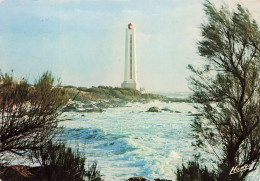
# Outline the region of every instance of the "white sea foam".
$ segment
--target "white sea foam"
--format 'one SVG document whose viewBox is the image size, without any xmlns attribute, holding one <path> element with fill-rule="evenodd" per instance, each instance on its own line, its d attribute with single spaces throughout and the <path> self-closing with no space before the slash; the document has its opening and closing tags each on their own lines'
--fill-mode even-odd
<svg viewBox="0 0 260 181">
<path fill-rule="evenodd" d="M 138 103 L 128 103 L 127 107 L 109 108 L 105 113 L 65 113 L 62 119 L 68 119 L 60 124 L 65 127 L 65 133 L 62 138 L 66 140 L 74 147 L 79 147 L 85 154 L 87 158 L 87 162 L 91 162 L 97 160 L 102 173 L 106 181 L 118 181 L 125 180 L 134 176 L 142 176 L 149 179 L 160 178 L 175 180 L 175 175 L 176 169 L 184 161 L 191 160 L 194 151 L 191 145 L 192 140 L 190 136 L 190 124 L 193 117 L 187 116 L 189 112 L 196 113 L 191 103 L 166 103 L 155 101 L 146 104 Z M 156 106 L 160 108 L 168 108 L 174 111 L 178 111 L 181 113 L 169 112 L 154 113 L 146 112 L 151 106 Z"/>
<path fill-rule="evenodd" d="M 85 152 L 88 161 L 97 160 L 105 179 L 110 181 L 115 180 L 115 181 L 124 180 L 133 176 L 143 176 L 149 178 L 165 178 L 174 180 L 175 176 L 176 166 L 189 157 L 194 152 L 190 146 L 191 140 L 189 137 L 191 117 L 187 115 L 189 111 L 195 112 L 191 104 L 183 103 L 164 103 L 156 101 L 145 104 L 139 103 L 128 103 L 127 107 L 111 108 L 104 113 L 94 113 L 90 114 L 78 113 L 65 113 L 62 119 L 68 119 L 60 124 L 65 126 L 65 133 L 63 137 L 66 140 L 74 147 L 80 146 L 80 150 Z M 152 113 L 146 112 L 151 106 L 156 106 L 160 108 L 168 108 L 182 113 L 171 113 L 167 112 L 157 113 Z"/>
</svg>

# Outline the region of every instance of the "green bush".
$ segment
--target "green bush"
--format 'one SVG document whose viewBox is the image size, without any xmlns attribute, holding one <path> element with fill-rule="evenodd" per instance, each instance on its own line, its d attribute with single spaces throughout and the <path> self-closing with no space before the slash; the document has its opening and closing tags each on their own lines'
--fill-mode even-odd
<svg viewBox="0 0 260 181">
<path fill-rule="evenodd" d="M 96 160 L 93 164 L 88 166 L 88 170 L 87 170 L 86 174 L 88 181 L 96 181 L 100 179 L 101 177 L 100 170 L 97 169 L 97 163 Z"/>
<path fill-rule="evenodd" d="M 60 87 L 59 81 L 54 78 L 50 72 L 46 72 L 36 80 L 33 86 L 29 84 L 25 78 L 15 82 L 13 75 L 7 73 L 3 74 L 0 70 L 0 116 L 1 114 L 0 123 L 0 162 L 8 165 L 10 160 L 15 159 L 17 155 L 26 158 L 28 157 L 30 152 L 34 150 L 38 150 L 54 137 L 57 132 L 57 127 L 59 120 L 57 118 L 62 113 L 60 110 L 68 101 L 69 97 L 64 89 Z"/>
<path fill-rule="evenodd" d="M 78 87 L 77 90 L 84 91 L 84 92 L 88 92 L 90 90 L 88 88 L 84 87 Z"/>
<path fill-rule="evenodd" d="M 48 145 L 40 150 L 34 152 L 34 156 L 41 165 L 41 169 L 39 174 L 38 175 L 34 175 L 34 179 L 36 177 L 40 178 L 44 177 L 48 180 L 55 181 L 72 181 L 70 180 L 77 181 L 83 181 L 85 176 L 86 176 L 85 163 L 85 157 L 78 150 L 74 151 L 69 147 L 68 147 L 63 143 L 57 143 L 53 144 L 52 142 L 49 142 Z"/>
<path fill-rule="evenodd" d="M 67 85 L 62 87 L 66 88 L 78 88 L 76 86 L 70 85 Z"/>
<path fill-rule="evenodd" d="M 216 175 L 214 171 L 210 171 L 205 167 L 200 166 L 197 160 L 193 160 L 195 161 L 189 161 L 186 167 L 183 163 L 182 166 L 182 168 L 178 168 L 177 171 L 176 175 L 177 177 L 177 181 L 216 181 L 217 179 Z"/>
</svg>

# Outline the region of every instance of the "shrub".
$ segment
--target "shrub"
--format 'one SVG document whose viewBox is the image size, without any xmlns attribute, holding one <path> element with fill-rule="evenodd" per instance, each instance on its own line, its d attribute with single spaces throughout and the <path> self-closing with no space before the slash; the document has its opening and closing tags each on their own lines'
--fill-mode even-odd
<svg viewBox="0 0 260 181">
<path fill-rule="evenodd" d="M 12 159 L 11 155 L 18 156 L 28 156 L 32 150 L 37 150 L 53 138 L 57 130 L 58 119 L 56 119 L 61 113 L 60 108 L 67 103 L 68 97 L 64 89 L 54 85 L 55 80 L 49 72 L 46 72 L 38 79 L 34 85 L 29 85 L 26 80 L 19 82 L 14 81 L 14 79 L 12 75 L 0 73 L 0 117 L 1 115 L 0 124 L 0 161 L 4 162 L 8 164 L 7 159 Z"/>
<path fill-rule="evenodd" d="M 78 88 L 76 86 L 70 85 L 67 85 L 62 87 L 66 88 Z"/>
<path fill-rule="evenodd" d="M 84 91 L 84 92 L 88 92 L 90 90 L 88 88 L 84 87 L 78 87 L 77 90 Z"/>
<path fill-rule="evenodd" d="M 79 151 L 79 150 L 74 151 L 69 147 L 65 147 L 67 146 L 63 143 L 57 143 L 53 144 L 52 142 L 49 142 L 47 146 L 39 150 L 34 152 L 34 156 L 41 165 L 42 169 L 41 169 L 39 174 L 34 176 L 34 178 L 38 178 L 43 177 L 49 180 L 54 181 L 72 181 L 70 180 L 77 181 L 83 181 L 85 176 L 86 176 L 85 165 L 85 157 Z"/>
<path fill-rule="evenodd" d="M 97 169 L 97 162 L 95 161 L 92 165 L 88 165 L 88 169 L 86 173 L 86 174 L 88 181 L 96 181 L 100 179 L 101 177 L 100 170 Z"/>
<path fill-rule="evenodd" d="M 182 168 L 178 168 L 177 171 L 176 175 L 177 177 L 177 181 L 216 181 L 216 175 L 214 171 L 210 171 L 205 167 L 201 167 L 198 162 L 199 161 L 195 160 L 193 161 L 189 161 L 186 167 L 183 163 L 182 166 Z"/>
</svg>

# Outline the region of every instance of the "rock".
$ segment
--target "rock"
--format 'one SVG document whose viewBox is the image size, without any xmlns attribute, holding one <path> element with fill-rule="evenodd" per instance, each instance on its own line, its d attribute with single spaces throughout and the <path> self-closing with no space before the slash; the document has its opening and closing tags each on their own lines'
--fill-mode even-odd
<svg viewBox="0 0 260 181">
<path fill-rule="evenodd" d="M 154 181 L 171 181 L 173 180 L 161 179 L 154 179 Z"/>
<path fill-rule="evenodd" d="M 145 111 L 148 112 L 161 112 L 161 110 L 157 107 L 150 107 L 149 110 Z"/>
<path fill-rule="evenodd" d="M 92 103 L 88 103 L 83 105 L 74 103 L 72 103 L 68 105 L 64 108 L 63 107 L 63 111 L 68 112 L 72 111 L 73 112 L 88 113 L 96 112 L 97 113 L 105 112 L 105 110 L 101 109 L 102 108 L 96 106 L 96 105 Z"/>
<path fill-rule="evenodd" d="M 160 109 L 164 111 L 171 112 L 172 113 L 174 111 L 168 108 L 162 108 L 164 109 Z"/>
<path fill-rule="evenodd" d="M 86 109 L 77 109 L 73 112 L 77 112 L 82 113 L 86 112 Z"/>
<path fill-rule="evenodd" d="M 100 108 L 91 108 L 93 109 L 89 109 L 77 110 L 74 112 L 85 113 L 101 113 L 106 111 Z"/>
<path fill-rule="evenodd" d="M 104 112 L 106 111 L 100 108 L 94 108 L 90 111 L 93 112 Z"/>
<path fill-rule="evenodd" d="M 187 116 L 204 116 L 201 114 L 190 114 Z"/>
<path fill-rule="evenodd" d="M 133 177 L 131 178 L 130 178 L 126 181 L 149 181 L 149 180 L 143 177 Z"/>
<path fill-rule="evenodd" d="M 89 104 L 85 104 L 81 107 L 84 108 L 93 108 L 94 106 L 94 104 L 90 103 Z"/>
<path fill-rule="evenodd" d="M 78 109 L 76 107 L 72 105 L 70 105 L 66 106 L 64 109 L 63 107 L 63 111 L 67 112 L 72 111 L 76 111 Z"/>
<path fill-rule="evenodd" d="M 100 108 L 95 107 L 91 109 L 86 109 L 85 112 L 90 113 L 101 113 L 106 111 Z"/>
<path fill-rule="evenodd" d="M 107 108 L 112 107 L 109 103 L 105 102 L 101 102 L 97 103 L 94 105 L 100 108 Z"/>
<path fill-rule="evenodd" d="M 182 113 L 179 111 L 173 111 L 176 113 Z"/>
</svg>

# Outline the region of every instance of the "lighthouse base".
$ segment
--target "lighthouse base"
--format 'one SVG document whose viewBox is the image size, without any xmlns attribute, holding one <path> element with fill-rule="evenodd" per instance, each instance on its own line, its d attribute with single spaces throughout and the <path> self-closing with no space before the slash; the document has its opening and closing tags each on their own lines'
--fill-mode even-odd
<svg viewBox="0 0 260 181">
<path fill-rule="evenodd" d="M 122 88 L 132 88 L 138 90 L 140 90 L 140 86 L 139 83 L 135 82 L 128 82 L 124 81 L 121 85 Z"/>
</svg>

